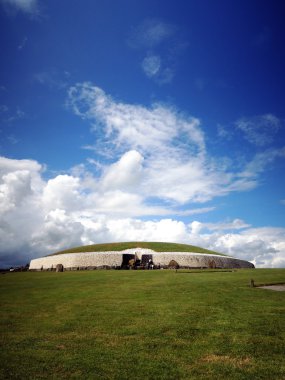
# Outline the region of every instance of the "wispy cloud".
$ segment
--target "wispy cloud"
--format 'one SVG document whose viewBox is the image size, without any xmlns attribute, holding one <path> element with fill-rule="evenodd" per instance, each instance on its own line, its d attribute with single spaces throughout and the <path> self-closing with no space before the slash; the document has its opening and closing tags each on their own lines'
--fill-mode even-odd
<svg viewBox="0 0 285 380">
<path fill-rule="evenodd" d="M 129 45 L 134 48 L 144 48 L 151 49 L 156 47 L 166 40 L 170 38 L 175 32 L 176 28 L 172 25 L 164 22 L 158 19 L 148 19 L 145 20 L 133 30 L 128 40 Z"/>
<path fill-rule="evenodd" d="M 160 56 L 156 55 L 150 55 L 146 57 L 145 57 L 142 63 L 142 68 L 144 72 L 148 78 L 154 78 L 157 83 L 162 84 L 171 83 L 174 76 L 174 70 L 168 67 L 162 67 L 162 64 Z"/>
<path fill-rule="evenodd" d="M 36 16 L 39 14 L 39 10 L 38 1 L 36 0 L 2 0 L 2 3 L 7 11 L 14 11 L 12 10 L 19 11 L 31 15 Z"/>
<path fill-rule="evenodd" d="M 155 55 L 153 55 L 145 57 L 142 63 L 142 67 L 146 75 L 151 78 L 152 77 L 158 74 L 161 65 L 161 61 L 160 57 Z"/>
<path fill-rule="evenodd" d="M 14 135 L 9 135 L 8 134 L 7 139 L 9 143 L 14 145 L 18 143 L 19 142 L 19 138 L 18 140 Z"/>
<path fill-rule="evenodd" d="M 127 104 L 116 101 L 101 89 L 89 83 L 83 83 L 70 88 L 68 100 L 69 107 L 79 116 L 90 121 L 97 137 L 97 145 L 92 147 L 96 149 L 97 153 L 102 152 L 102 146 L 107 146 L 109 157 L 115 161 L 114 166 L 107 167 L 102 178 L 103 183 L 107 183 L 111 189 L 113 183 L 116 188 L 123 190 L 123 182 L 129 189 L 130 185 L 123 180 L 120 187 L 116 179 L 108 180 L 108 178 L 133 178 L 129 173 L 126 177 L 126 167 L 122 164 L 128 160 L 136 177 L 135 188 L 137 193 L 141 194 L 142 199 L 147 199 L 149 193 L 161 201 L 170 201 L 177 205 L 189 202 L 205 202 L 219 196 L 224 196 L 232 192 L 250 190 L 258 186 L 259 176 L 264 172 L 265 168 L 277 158 L 283 156 L 282 150 L 269 150 L 253 157 L 241 168 L 239 160 L 235 163 L 220 165 L 220 160 L 210 156 L 207 152 L 203 130 L 199 119 L 179 113 L 175 108 L 156 103 L 149 107 Z M 109 173 L 115 172 L 114 176 Z"/>
<path fill-rule="evenodd" d="M 38 83 L 45 86 L 49 87 L 51 89 L 65 89 L 69 84 L 70 73 L 67 71 L 60 72 L 59 70 L 52 68 L 34 74 L 34 80 Z"/>
<path fill-rule="evenodd" d="M 188 45 L 179 40 L 178 35 L 178 28 L 171 24 L 169 24 L 157 19 L 147 19 L 141 23 L 138 27 L 133 30 L 129 39 L 128 40 L 128 44 L 131 48 L 143 50 L 144 54 L 144 57 L 141 63 L 142 70 L 147 77 L 154 80 L 156 83 L 161 84 L 171 83 L 175 73 L 175 69 L 177 58 L 186 47 Z"/>
<path fill-rule="evenodd" d="M 4 114 L 5 117 L 2 120 L 3 122 L 10 123 L 14 122 L 18 120 L 20 120 L 26 117 L 26 113 L 19 107 L 17 107 L 15 111 L 12 110 L 7 107 Z"/>
<path fill-rule="evenodd" d="M 230 193 L 254 189 L 268 166 L 278 159 L 285 157 L 285 149 L 269 149 L 261 153 L 253 154 L 242 168 L 238 158 L 229 165 L 221 164 L 221 160 L 208 152 L 200 120 L 177 110 L 169 105 L 156 103 L 148 106 L 129 104 L 116 100 L 101 89 L 89 83 L 79 83 L 69 89 L 67 103 L 73 113 L 90 122 L 91 130 L 96 133 L 97 143 L 96 159 L 89 159 L 87 163 L 81 163 L 66 173 L 50 175 L 48 180 L 43 176 L 44 167 L 34 160 L 16 160 L 0 157 L 0 254 L 5 255 L 5 265 L 26 262 L 29 258 L 38 256 L 70 246 L 112 241 L 141 240 L 184 242 L 202 246 L 252 261 L 259 266 L 284 266 L 285 249 L 284 228 L 252 228 L 246 221 L 239 219 L 221 221 L 217 223 L 202 223 L 197 219 L 187 223 L 178 219 L 211 212 L 216 208 L 212 201 Z M 108 159 L 99 155 L 102 142 L 108 146 Z"/>
<path fill-rule="evenodd" d="M 275 115 L 271 114 L 266 114 L 262 115 L 248 118 L 242 118 L 236 121 L 235 124 L 236 128 L 242 132 L 246 140 L 253 144 L 257 146 L 262 147 L 269 144 L 273 142 L 275 136 L 281 127 L 281 121 Z"/>
<path fill-rule="evenodd" d="M 252 159 L 246 164 L 242 174 L 243 177 L 252 178 L 256 177 L 259 175 L 266 169 L 272 165 L 275 160 L 281 158 L 285 158 L 285 147 L 278 149 L 277 148 L 273 149 L 268 149 L 261 153 L 256 153 Z"/>
<path fill-rule="evenodd" d="M 235 219 L 229 222 L 207 223 L 203 223 L 205 224 L 201 225 L 201 230 L 202 228 L 202 227 L 211 231 L 221 231 L 219 232 L 225 231 L 240 230 L 251 227 L 249 224 L 240 219 Z"/>
<path fill-rule="evenodd" d="M 148 108 L 143 106 L 122 103 L 114 100 L 101 89 L 87 82 L 71 87 L 69 91 L 68 104 L 78 116 L 93 121 L 100 121 L 100 125 L 94 123 L 94 129 L 100 135 L 109 142 L 116 146 L 116 152 L 126 150 L 126 148 L 133 149 L 139 149 L 144 152 L 149 153 L 153 151 L 161 151 L 167 146 L 173 153 L 173 150 L 183 150 L 183 144 L 187 142 L 187 146 L 192 148 L 193 152 L 203 152 L 205 147 L 204 134 L 200 127 L 200 121 L 196 118 L 190 117 L 180 117 L 179 113 L 173 108 L 157 103 Z M 174 148 L 171 143 L 175 138 L 178 148 Z"/>
<path fill-rule="evenodd" d="M 219 138 L 227 140 L 231 140 L 233 136 L 233 132 L 227 125 L 227 127 L 223 125 L 219 124 L 217 126 L 217 134 Z"/>
</svg>

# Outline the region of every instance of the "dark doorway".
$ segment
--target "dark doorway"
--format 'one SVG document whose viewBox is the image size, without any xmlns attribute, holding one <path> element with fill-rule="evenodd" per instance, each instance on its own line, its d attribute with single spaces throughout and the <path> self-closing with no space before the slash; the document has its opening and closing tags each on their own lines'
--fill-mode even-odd
<svg viewBox="0 0 285 380">
<path fill-rule="evenodd" d="M 143 254 L 141 260 L 141 265 L 145 267 L 148 267 L 150 261 L 153 262 L 153 256 L 150 254 Z"/>
<path fill-rule="evenodd" d="M 134 262 L 136 258 L 134 254 L 123 254 L 123 259 L 121 267 L 123 269 L 129 269 L 129 262 L 130 260 L 134 260 Z"/>
</svg>

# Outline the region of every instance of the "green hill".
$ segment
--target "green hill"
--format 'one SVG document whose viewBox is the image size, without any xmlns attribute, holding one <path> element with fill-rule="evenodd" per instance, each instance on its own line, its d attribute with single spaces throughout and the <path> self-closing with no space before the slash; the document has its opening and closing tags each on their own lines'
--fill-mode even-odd
<svg viewBox="0 0 285 380">
<path fill-rule="evenodd" d="M 151 249 L 157 252 L 188 252 L 199 253 L 214 254 L 216 255 L 227 256 L 220 253 L 202 248 L 200 247 L 191 245 L 174 243 L 158 242 L 121 242 L 117 243 L 112 243 L 98 244 L 76 247 L 64 250 L 52 254 L 49 256 L 67 253 L 95 252 L 114 251 L 122 251 L 127 249 L 136 248 L 144 248 Z"/>
</svg>

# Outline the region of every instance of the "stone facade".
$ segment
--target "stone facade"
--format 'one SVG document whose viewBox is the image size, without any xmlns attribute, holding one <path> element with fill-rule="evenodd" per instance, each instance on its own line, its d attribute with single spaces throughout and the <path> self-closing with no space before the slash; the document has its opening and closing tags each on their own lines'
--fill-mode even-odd
<svg viewBox="0 0 285 380">
<path fill-rule="evenodd" d="M 105 268 L 120 268 L 123 263 L 124 255 L 132 255 L 141 260 L 145 254 L 152 257 L 153 264 L 162 268 L 167 268 L 171 260 L 174 260 L 178 263 L 179 267 L 186 268 L 254 268 L 253 264 L 247 261 L 236 259 L 232 257 L 208 254 L 185 252 L 156 252 L 150 249 L 136 248 L 121 251 L 97 252 L 70 253 L 48 256 L 31 260 L 30 270 L 36 270 L 34 271 L 55 269 L 58 264 L 62 264 L 65 271 L 66 270 L 88 269 Z"/>
</svg>

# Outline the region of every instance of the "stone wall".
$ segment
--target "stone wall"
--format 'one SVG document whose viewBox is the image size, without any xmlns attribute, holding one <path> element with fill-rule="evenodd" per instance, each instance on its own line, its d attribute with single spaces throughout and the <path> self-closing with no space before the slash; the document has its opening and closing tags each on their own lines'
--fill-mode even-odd
<svg viewBox="0 0 285 380">
<path fill-rule="evenodd" d="M 77 269 L 75 268 L 100 267 L 106 266 L 115 267 L 120 267 L 122 262 L 122 252 L 85 252 L 83 253 L 71 253 L 49 256 L 31 260 L 30 266 L 29 270 L 44 270 L 48 269 L 55 268 L 57 264 L 62 264 L 64 267 L 64 269 L 70 268 Z"/>
<path fill-rule="evenodd" d="M 69 253 L 49 256 L 31 260 L 30 266 L 30 270 L 42 270 L 55 269 L 58 264 L 62 264 L 65 269 L 80 269 L 110 267 L 112 268 L 121 267 L 123 260 L 123 254 L 131 254 L 136 255 L 140 260 L 143 255 L 152 255 L 152 259 L 155 266 L 167 267 L 171 260 L 175 260 L 180 267 L 191 268 L 251 268 L 255 267 L 252 263 L 226 256 L 193 253 L 189 252 L 156 252 L 149 249 L 137 248 L 117 252 L 113 251 L 109 252 L 97 252 Z"/>
<path fill-rule="evenodd" d="M 236 259 L 231 257 L 215 255 L 203 254 L 187 253 L 183 252 L 183 253 L 178 252 L 168 253 L 161 252 L 153 255 L 153 261 L 155 265 L 167 266 L 171 260 L 175 260 L 178 263 L 179 267 L 194 268 L 250 268 L 254 267 L 253 264 L 243 260 Z"/>
</svg>

